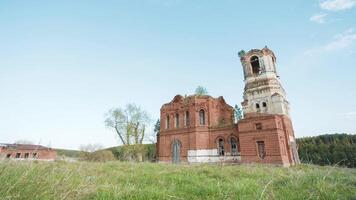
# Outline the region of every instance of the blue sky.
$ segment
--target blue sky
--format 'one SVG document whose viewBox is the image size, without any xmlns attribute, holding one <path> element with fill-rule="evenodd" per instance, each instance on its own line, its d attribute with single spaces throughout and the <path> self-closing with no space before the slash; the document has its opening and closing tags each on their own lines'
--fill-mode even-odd
<svg viewBox="0 0 356 200">
<path fill-rule="evenodd" d="M 133 102 L 145 108 L 154 119 L 158 119 L 160 106 L 169 101 L 177 94 L 191 94 L 198 85 L 206 87 L 212 96 L 223 96 L 230 105 L 241 104 L 243 89 L 243 71 L 236 52 L 242 49 L 262 48 L 266 45 L 276 53 L 278 71 L 290 101 L 295 133 L 297 137 L 339 132 L 356 133 L 356 0 L 241 1 L 224 0 L 218 1 L 150 0 L 94 1 L 87 0 L 35 1 L 0 0 L 0 142 L 13 142 L 17 140 L 27 140 L 56 147 L 77 149 L 81 144 L 99 143 L 105 146 L 118 145 L 118 139 L 113 132 L 104 126 L 104 114 L 111 108 Z"/>
</svg>

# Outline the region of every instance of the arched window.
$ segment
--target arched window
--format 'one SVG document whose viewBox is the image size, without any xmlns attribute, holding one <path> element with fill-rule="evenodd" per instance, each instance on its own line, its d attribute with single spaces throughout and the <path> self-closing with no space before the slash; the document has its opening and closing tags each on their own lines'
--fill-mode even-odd
<svg viewBox="0 0 356 200">
<path fill-rule="evenodd" d="M 224 141 L 221 137 L 218 141 L 218 150 L 219 156 L 224 156 L 225 153 L 224 148 Z"/>
<path fill-rule="evenodd" d="M 256 109 L 259 109 L 260 107 L 260 106 L 257 102 L 256 104 Z"/>
<path fill-rule="evenodd" d="M 256 56 L 252 56 L 250 59 L 250 63 L 251 65 L 253 74 L 255 74 L 255 75 L 260 73 L 261 69 L 260 67 L 259 58 Z"/>
<path fill-rule="evenodd" d="M 199 113 L 200 125 L 205 125 L 205 112 L 202 108 Z"/>
<path fill-rule="evenodd" d="M 190 124 L 190 122 L 189 111 L 186 111 L 185 114 L 185 125 L 187 128 Z"/>
<path fill-rule="evenodd" d="M 170 118 L 168 114 L 166 117 L 166 129 L 169 129 L 170 127 Z"/>
<path fill-rule="evenodd" d="M 231 137 L 230 139 L 231 147 L 231 155 L 235 156 L 236 155 L 237 155 L 238 150 L 238 146 L 237 139 L 235 137 Z"/>
<path fill-rule="evenodd" d="M 262 105 L 263 107 L 267 107 L 267 106 L 266 102 L 263 102 Z"/>
<path fill-rule="evenodd" d="M 175 115 L 175 128 L 179 128 L 179 115 L 177 112 Z"/>
</svg>

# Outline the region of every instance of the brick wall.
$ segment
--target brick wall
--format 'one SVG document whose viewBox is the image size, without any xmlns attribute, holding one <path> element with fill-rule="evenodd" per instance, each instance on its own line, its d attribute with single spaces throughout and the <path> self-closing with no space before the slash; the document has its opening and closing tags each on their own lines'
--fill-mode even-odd
<svg viewBox="0 0 356 200">
<path fill-rule="evenodd" d="M 294 135 L 291 135 L 293 129 L 292 128 L 291 123 L 288 117 L 284 116 L 276 115 L 268 115 L 266 116 L 256 116 L 244 119 L 239 122 L 238 127 L 239 136 L 241 148 L 241 155 L 242 161 L 248 163 L 252 162 L 261 163 L 266 163 L 277 164 L 287 166 L 296 164 L 292 154 L 290 144 L 290 139 L 293 138 L 294 140 Z M 258 142 L 264 142 L 265 148 L 265 158 L 260 158 L 258 154 Z"/>
<path fill-rule="evenodd" d="M 160 134 L 157 138 L 157 154 L 159 162 L 172 162 L 173 156 L 173 141 L 179 141 L 180 145 L 180 160 L 184 162 L 190 160 L 189 152 L 193 155 L 205 156 L 206 158 L 195 159 L 201 161 L 220 160 L 213 157 L 218 157 L 218 140 L 222 138 L 224 145 L 224 156 L 230 156 L 232 152 L 231 145 L 231 137 L 234 137 L 238 142 L 238 155 L 241 155 L 241 162 L 252 163 L 250 162 L 276 164 L 286 166 L 292 165 L 299 162 L 291 145 L 294 140 L 294 134 L 291 121 L 287 116 L 281 115 L 273 115 L 263 114 L 249 115 L 244 119 L 239 121 L 237 125 L 232 123 L 232 118 L 233 108 L 224 102 L 223 97 L 213 98 L 209 96 L 195 96 L 183 97 L 178 95 L 169 103 L 162 106 L 161 111 L 161 129 Z M 199 122 L 199 112 L 202 108 L 205 112 L 205 119 L 206 123 L 202 126 Z M 262 159 L 259 155 L 259 150 L 258 142 L 263 142 L 265 154 Z M 184 113 L 189 110 L 189 126 L 185 126 L 184 121 Z M 179 118 L 179 127 L 175 127 L 175 116 L 178 112 Z M 166 116 L 170 116 L 170 126 L 166 129 Z"/>
<path fill-rule="evenodd" d="M 3 158 L 7 158 L 30 159 L 48 160 L 52 160 L 56 159 L 57 154 L 55 150 L 51 149 L 45 150 L 27 150 L 23 149 L 19 150 L 18 149 L 14 149 L 8 148 L 10 149 L 5 148 L 4 147 L 0 153 L 1 157 Z M 17 154 L 19 154 L 19 157 L 17 157 Z M 10 156 L 10 157 L 7 156 L 11 155 Z M 28 156 L 27 158 L 25 157 Z"/>
</svg>

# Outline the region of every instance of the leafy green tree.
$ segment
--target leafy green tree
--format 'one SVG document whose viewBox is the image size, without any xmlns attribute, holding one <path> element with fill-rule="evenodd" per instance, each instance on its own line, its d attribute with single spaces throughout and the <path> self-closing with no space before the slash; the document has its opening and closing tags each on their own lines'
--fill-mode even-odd
<svg viewBox="0 0 356 200">
<path fill-rule="evenodd" d="M 160 131 L 160 120 L 158 119 L 154 127 L 154 132 L 157 134 L 155 135 L 159 135 Z"/>
<path fill-rule="evenodd" d="M 208 93 L 207 89 L 201 86 L 198 86 L 195 91 L 195 94 L 198 95 L 203 96 L 204 95 L 208 95 Z"/>
<path fill-rule="evenodd" d="M 350 167 L 356 167 L 356 135 L 340 134 L 327 134 L 313 137 L 309 137 L 301 138 L 297 139 L 299 155 L 302 162 L 307 163 L 311 163 L 321 165 L 336 165 Z"/>
<path fill-rule="evenodd" d="M 236 104 L 234 108 L 234 112 L 235 122 L 236 123 L 243 118 L 243 113 L 241 108 Z"/>
</svg>

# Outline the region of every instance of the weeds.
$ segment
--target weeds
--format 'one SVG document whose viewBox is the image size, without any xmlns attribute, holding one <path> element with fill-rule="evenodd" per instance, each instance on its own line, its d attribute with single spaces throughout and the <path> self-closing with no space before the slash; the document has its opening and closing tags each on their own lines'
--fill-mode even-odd
<svg viewBox="0 0 356 200">
<path fill-rule="evenodd" d="M 325 199 L 352 199 L 356 197 L 356 170 L 336 167 L 324 167 L 309 165 L 301 165 L 294 167 L 286 168 L 262 165 L 240 165 L 236 166 L 204 165 L 179 165 L 148 163 L 134 163 L 114 161 L 103 163 L 81 162 L 72 163 L 60 162 L 49 163 L 45 162 L 0 162 L 0 199 L 190 199 Z"/>
</svg>

